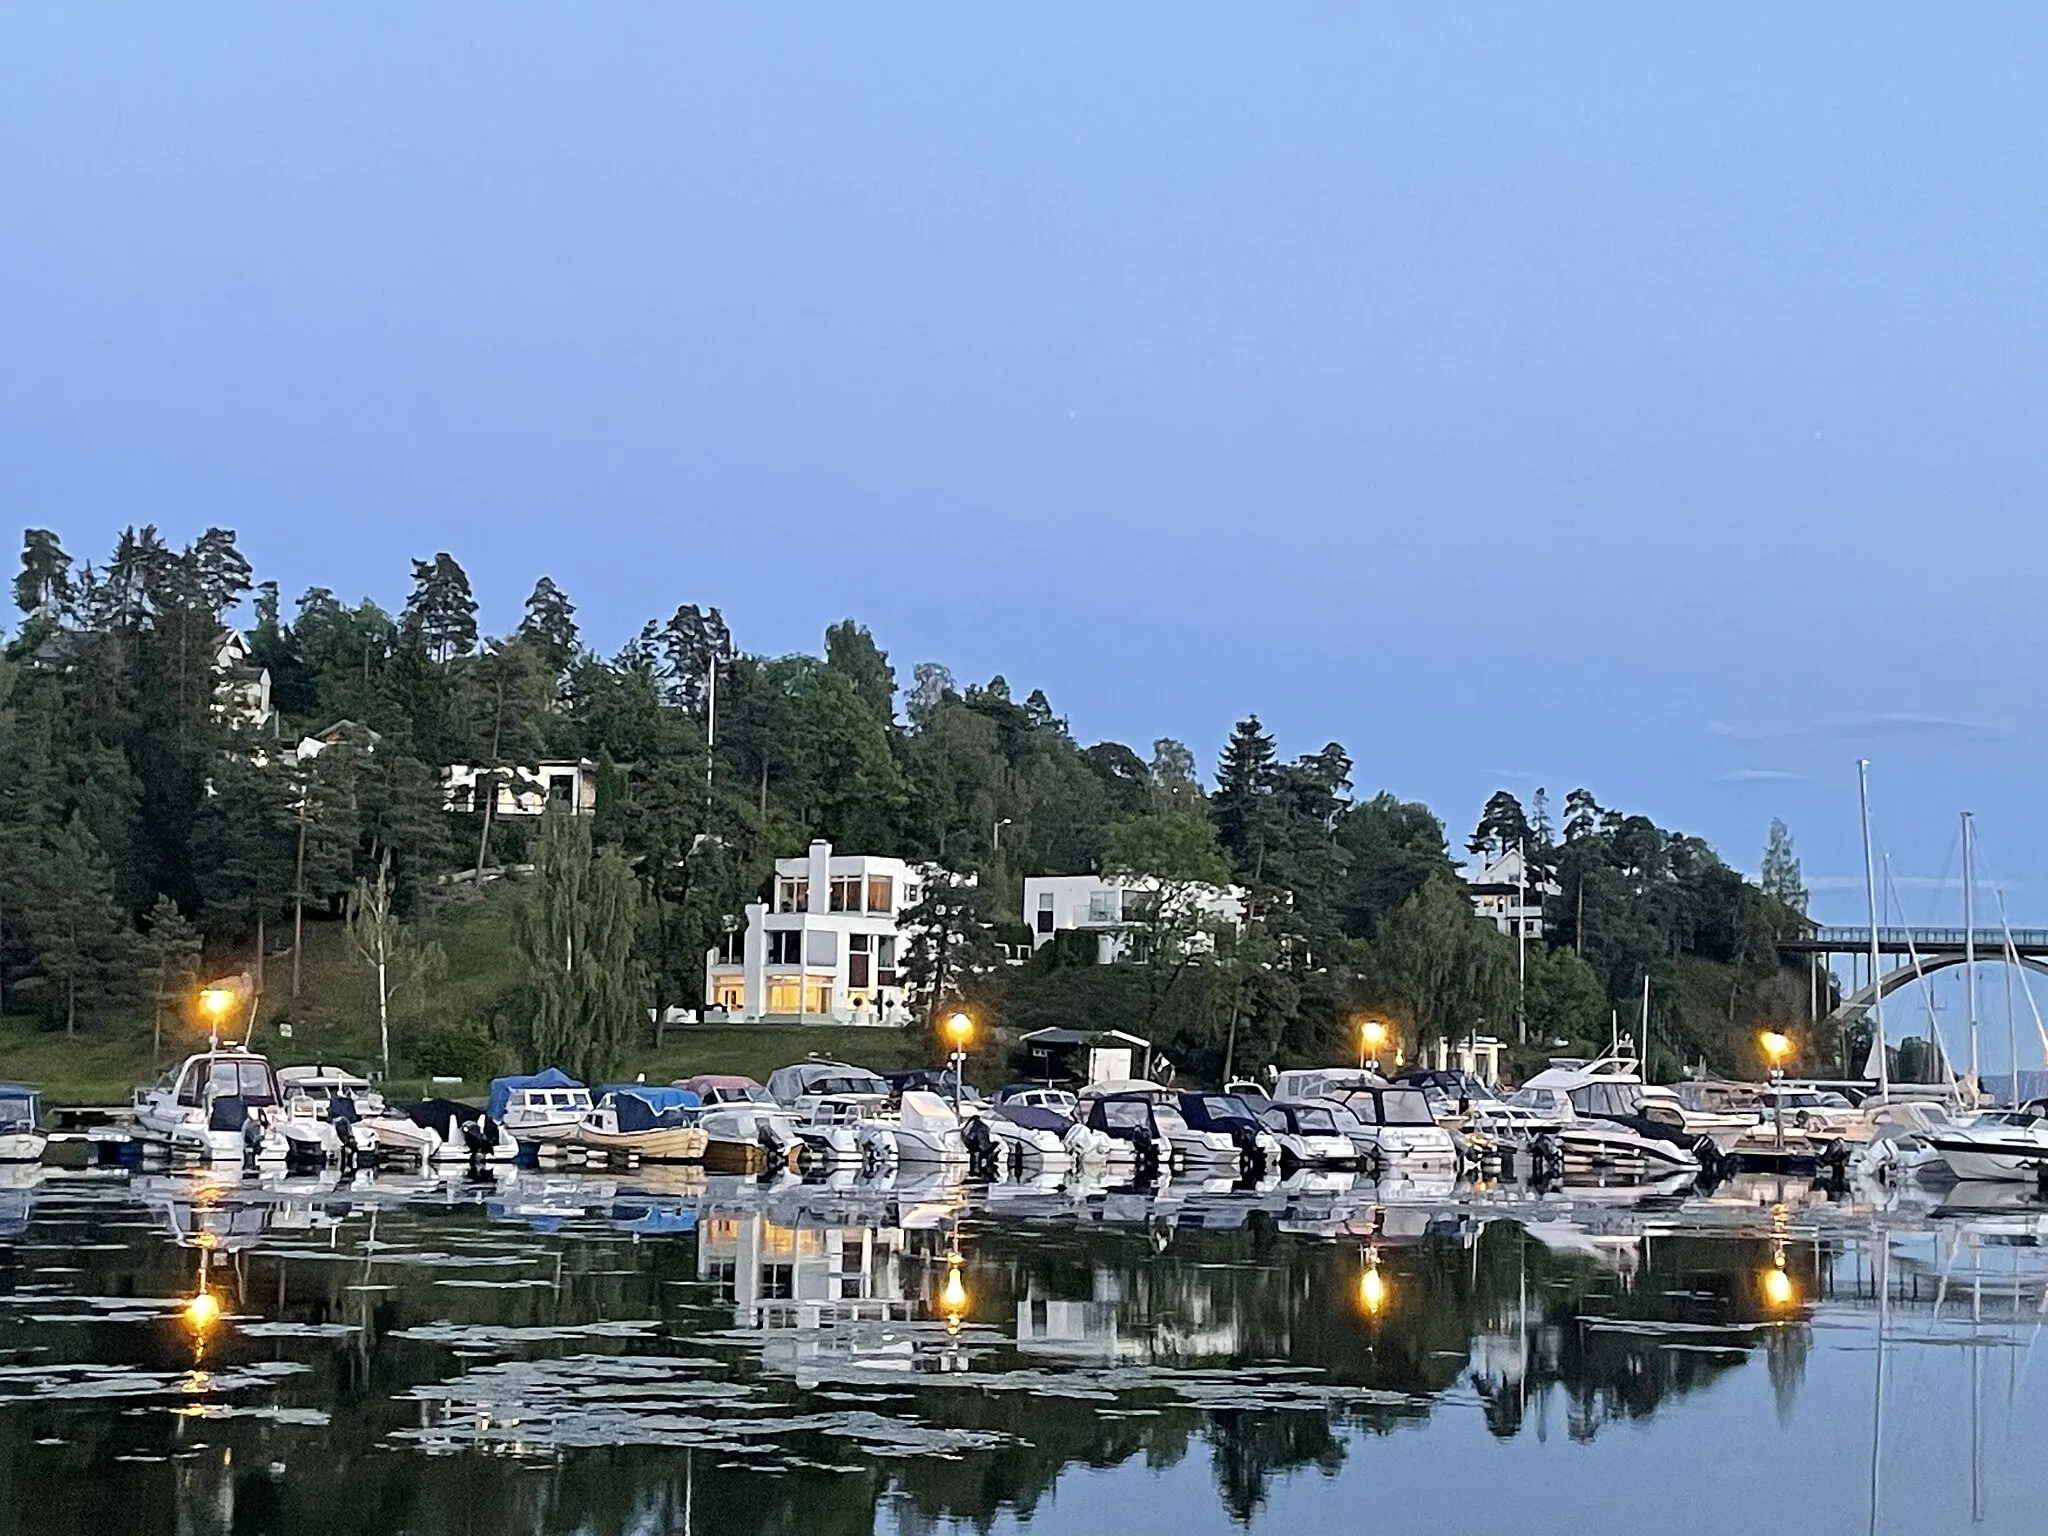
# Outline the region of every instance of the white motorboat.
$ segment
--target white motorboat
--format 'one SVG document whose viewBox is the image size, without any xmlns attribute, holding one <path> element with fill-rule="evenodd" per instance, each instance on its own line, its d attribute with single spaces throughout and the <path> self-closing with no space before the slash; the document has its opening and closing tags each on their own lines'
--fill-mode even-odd
<svg viewBox="0 0 2048 1536">
<path fill-rule="evenodd" d="M 594 1108 L 588 1088 L 556 1069 L 550 1068 L 534 1075 L 502 1077 L 492 1080 L 487 1111 L 489 1118 L 508 1132 L 521 1147 L 557 1147 L 574 1140 L 585 1116 Z"/>
<path fill-rule="evenodd" d="M 968 1120 L 962 1130 L 971 1150 L 985 1141 L 996 1177 L 1033 1180 L 1065 1173 L 1075 1161 L 1068 1139 L 1076 1133 L 1088 1134 L 1067 1115 L 1056 1109 L 1007 1099 L 993 1105 Z"/>
<path fill-rule="evenodd" d="M 895 1115 L 890 1118 L 895 1162 L 910 1165 L 965 1165 L 969 1160 L 960 1117 L 943 1097 L 927 1090 L 905 1090 Z"/>
<path fill-rule="evenodd" d="M 1431 1170 L 1455 1170 L 1461 1161 L 1454 1135 L 1439 1124 L 1423 1091 L 1414 1086 L 1392 1085 L 1381 1087 L 1354 1087 L 1333 1096 L 1355 1118 L 1356 1128 L 1345 1127 L 1354 1140 L 1363 1140 L 1371 1167 L 1390 1177 L 1396 1168 L 1411 1176 Z"/>
<path fill-rule="evenodd" d="M 802 1144 L 796 1128 L 796 1113 L 777 1103 L 765 1087 L 750 1077 L 733 1075 L 703 1075 L 676 1082 L 673 1086 L 696 1092 L 703 1103 L 699 1122 L 706 1135 L 705 1163 L 715 1170 L 759 1172 L 769 1167 L 788 1167 Z"/>
<path fill-rule="evenodd" d="M 1332 1105 L 1312 1100 L 1276 1100 L 1259 1106 L 1259 1121 L 1279 1145 L 1281 1170 L 1288 1173 L 1296 1169 L 1346 1169 L 1355 1167 L 1361 1158 L 1358 1146 L 1339 1124 Z"/>
<path fill-rule="evenodd" d="M 1705 1139 L 1647 1116 L 1639 1066 L 1632 1058 L 1613 1055 L 1585 1063 L 1559 1064 L 1535 1075 L 1508 1103 L 1533 1110 L 1549 1122 L 1568 1166 L 1639 1167 L 1648 1175 L 1694 1169 L 1700 1166 L 1700 1147 Z"/>
<path fill-rule="evenodd" d="M 47 1136 L 39 1129 L 40 1109 L 39 1096 L 34 1089 L 19 1084 L 0 1084 L 0 1163 L 34 1163 L 39 1161 L 47 1144 Z"/>
<path fill-rule="evenodd" d="M 2022 1109 L 1987 1110 L 1965 1121 L 1926 1131 L 1923 1139 L 1958 1180 L 2037 1180 L 2048 1166 L 2048 1117 L 2031 1107 Z"/>
<path fill-rule="evenodd" d="M 767 1087 L 772 1098 L 807 1120 L 818 1101 L 825 1099 L 866 1101 L 878 1108 L 887 1104 L 892 1091 L 887 1081 L 871 1071 L 841 1062 L 813 1060 L 782 1068 L 771 1074 Z"/>
<path fill-rule="evenodd" d="M 276 1074 L 283 1101 L 282 1132 L 287 1137 L 289 1156 L 294 1162 L 337 1161 L 345 1151 L 365 1158 L 376 1154 L 374 1135 L 361 1127 L 363 1122 L 385 1113 L 384 1101 L 366 1078 L 332 1065 L 315 1064 L 280 1067 Z"/>
<path fill-rule="evenodd" d="M 858 1168 L 869 1163 L 888 1164 L 896 1161 L 893 1130 L 878 1120 L 879 1103 L 870 1095 L 827 1096 L 811 1099 L 808 1115 L 796 1122 L 795 1129 L 810 1159 L 826 1169 Z"/>
<path fill-rule="evenodd" d="M 231 1045 L 195 1054 L 153 1088 L 136 1090 L 131 1104 L 138 1140 L 166 1147 L 172 1154 L 237 1165 L 253 1154 L 257 1161 L 284 1161 L 289 1146 L 279 1126 L 282 1114 L 276 1077 L 266 1058 Z"/>
<path fill-rule="evenodd" d="M 1754 1135 L 1762 1121 L 1762 1108 L 1754 1087 L 1735 1083 L 1685 1082 L 1673 1088 L 1644 1087 L 1644 1113 L 1652 1119 L 1667 1122 L 1691 1135 L 1707 1135 L 1723 1153 L 1734 1150 L 1737 1144 Z"/>
<path fill-rule="evenodd" d="M 1172 1146 L 1175 1166 L 1200 1176 L 1219 1172 L 1254 1179 L 1270 1168 L 1277 1171 L 1282 1151 L 1276 1138 L 1262 1126 L 1251 1106 L 1235 1094 L 1184 1092 L 1172 1103 L 1155 1106 L 1155 1115 Z"/>
<path fill-rule="evenodd" d="M 1939 1182 L 1953 1177 L 1941 1154 L 1928 1142 L 1931 1135 L 1951 1130 L 1976 1118 L 1973 1110 L 1954 1116 L 1946 1106 L 1928 1100 L 1888 1102 L 1872 1110 L 1872 1139 L 1854 1155 L 1850 1167 L 1855 1176 L 1889 1186 L 1933 1180 Z"/>
</svg>

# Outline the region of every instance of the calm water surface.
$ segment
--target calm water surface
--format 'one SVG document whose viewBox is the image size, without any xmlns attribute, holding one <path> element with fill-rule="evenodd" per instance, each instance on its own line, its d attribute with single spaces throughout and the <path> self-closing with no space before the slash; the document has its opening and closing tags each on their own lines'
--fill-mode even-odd
<svg viewBox="0 0 2048 1536">
<path fill-rule="evenodd" d="M 1804 1181 L 1740 1180 L 1715 1189 L 1354 1186 L 1345 1178 L 1250 1191 L 1173 1184 L 1155 1192 L 882 1180 L 768 1184 L 672 1170 L 615 1176 L 521 1171 L 490 1183 L 381 1177 L 280 1179 L 14 1170 L 0 1192 L 0 1529 L 9 1532 L 791 1532 L 1340 1530 L 2038 1532 L 2048 1518 L 2048 1374 L 2036 1360 L 2048 1296 L 2048 1211 L 2028 1188 L 1961 1190 L 1942 1201 L 1817 1192 Z"/>
</svg>

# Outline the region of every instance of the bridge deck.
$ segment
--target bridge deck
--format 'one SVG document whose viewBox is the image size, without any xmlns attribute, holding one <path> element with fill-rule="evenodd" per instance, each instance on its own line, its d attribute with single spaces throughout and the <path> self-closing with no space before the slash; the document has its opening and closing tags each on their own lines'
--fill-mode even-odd
<svg viewBox="0 0 2048 1536">
<path fill-rule="evenodd" d="M 1966 951 L 1971 934 L 1963 928 L 1884 928 L 1877 929 L 1877 947 L 1880 954 L 1909 955 L 1961 954 Z M 1868 953 L 1871 946 L 1869 927 L 1818 927 L 1806 933 L 1778 940 L 1778 948 L 1784 952 L 1831 954 Z M 2048 956 L 2048 929 L 2015 929 L 2009 934 L 2013 947 L 2024 957 Z M 2002 928 L 1978 928 L 1974 932 L 1975 947 L 1980 957 L 1994 960 L 2005 953 L 2008 933 Z"/>
</svg>

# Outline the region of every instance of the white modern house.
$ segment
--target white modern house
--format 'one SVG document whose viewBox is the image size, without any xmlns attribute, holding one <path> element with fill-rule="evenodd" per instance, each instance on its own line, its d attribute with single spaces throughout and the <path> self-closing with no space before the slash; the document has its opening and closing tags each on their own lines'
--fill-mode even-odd
<svg viewBox="0 0 2048 1536">
<path fill-rule="evenodd" d="M 1058 932 L 1080 930 L 1097 934 L 1097 963 L 1110 964 L 1130 957 L 1132 933 L 1146 925 L 1160 898 L 1160 881 L 1148 878 L 1120 882 L 1097 875 L 1030 877 L 1024 882 L 1024 911 L 1034 950 L 1049 942 Z M 1239 887 L 1195 886 L 1189 897 L 1198 916 L 1221 926 L 1242 927 L 1247 894 Z M 1195 937 L 1197 947 L 1212 948 L 1213 940 L 1205 933 Z"/>
<path fill-rule="evenodd" d="M 1493 923 L 1501 934 L 1510 937 L 1541 938 L 1544 932 L 1543 911 L 1545 897 L 1560 894 L 1561 888 L 1540 871 L 1527 865 L 1521 847 L 1510 847 L 1493 854 L 1480 853 L 1476 866 L 1466 877 L 1476 915 Z"/>
<path fill-rule="evenodd" d="M 540 817 L 550 806 L 575 815 L 595 815 L 597 796 L 596 766 L 590 759 L 543 761 L 532 766 L 513 766 L 497 771 L 494 818 Z M 444 808 L 451 812 L 470 812 L 478 809 L 478 782 L 491 773 L 488 769 L 459 764 L 444 768 Z"/>
<path fill-rule="evenodd" d="M 836 855 L 830 843 L 819 839 L 801 857 L 777 860 L 771 899 L 746 906 L 746 923 L 706 953 L 706 1004 L 730 1018 L 797 1023 L 890 1024 L 908 1021 L 909 999 L 901 968 L 906 948 L 898 917 L 921 899 L 923 876 L 919 867 L 895 858 Z"/>
<path fill-rule="evenodd" d="M 214 660 L 213 714 L 235 730 L 258 730 L 269 724 L 274 714 L 271 698 L 271 678 L 267 669 L 253 662 L 247 640 L 238 630 L 224 626 L 216 638 Z"/>
</svg>

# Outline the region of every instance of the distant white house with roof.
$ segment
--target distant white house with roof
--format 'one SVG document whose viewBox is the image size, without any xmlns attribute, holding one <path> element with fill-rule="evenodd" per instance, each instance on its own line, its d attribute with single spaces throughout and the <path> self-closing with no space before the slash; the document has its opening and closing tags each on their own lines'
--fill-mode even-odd
<svg viewBox="0 0 2048 1536">
<path fill-rule="evenodd" d="M 1097 963 L 1109 964 L 1132 957 L 1132 938 L 1149 923 L 1160 899 L 1161 883 L 1151 878 L 1120 880 L 1091 875 L 1028 877 L 1024 883 L 1024 911 L 1034 951 L 1064 931 L 1086 931 L 1097 935 Z M 1236 886 L 1195 886 L 1188 897 L 1196 916 L 1221 927 L 1240 928 L 1244 920 L 1247 893 Z M 1213 936 L 1198 932 L 1190 941 L 1198 949 L 1213 948 Z"/>
<path fill-rule="evenodd" d="M 1544 902 L 1547 897 L 1561 894 L 1561 888 L 1538 868 L 1527 865 L 1522 848 L 1516 846 L 1493 853 L 1481 853 L 1465 878 L 1470 891 L 1475 914 L 1493 923 L 1500 933 L 1509 937 L 1540 938 L 1544 935 Z"/>
<path fill-rule="evenodd" d="M 531 766 L 511 766 L 495 771 L 495 818 L 539 817 L 550 807 L 576 815 L 595 815 L 597 803 L 597 771 L 592 759 L 542 761 Z M 479 781 L 492 776 L 492 770 L 459 763 L 443 769 L 444 805 L 449 812 L 470 812 L 480 809 Z"/>
<path fill-rule="evenodd" d="M 747 905 L 744 929 L 736 929 L 706 953 L 706 1006 L 730 1018 L 797 1023 L 883 1024 L 908 1022 L 910 998 L 902 968 L 907 940 L 900 926 L 901 915 L 920 901 L 925 877 L 920 867 L 897 858 L 837 854 L 829 842 L 818 839 L 803 856 L 777 860 L 770 899 Z"/>
</svg>

